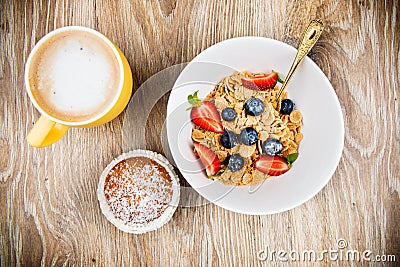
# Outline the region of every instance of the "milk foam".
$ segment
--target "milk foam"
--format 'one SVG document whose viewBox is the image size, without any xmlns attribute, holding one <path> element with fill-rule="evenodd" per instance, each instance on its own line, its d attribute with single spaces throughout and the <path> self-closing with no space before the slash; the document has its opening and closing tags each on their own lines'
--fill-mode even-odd
<svg viewBox="0 0 400 267">
<path fill-rule="evenodd" d="M 61 119 L 66 120 L 78 121 L 88 119 L 100 113 L 111 103 L 118 88 L 118 66 L 111 49 L 104 44 L 98 38 L 87 33 L 77 32 L 55 39 L 38 54 L 37 68 L 34 87 L 37 89 L 33 92 L 38 99 L 39 105 L 44 104 L 43 109 L 50 109 L 45 111 Z"/>
</svg>

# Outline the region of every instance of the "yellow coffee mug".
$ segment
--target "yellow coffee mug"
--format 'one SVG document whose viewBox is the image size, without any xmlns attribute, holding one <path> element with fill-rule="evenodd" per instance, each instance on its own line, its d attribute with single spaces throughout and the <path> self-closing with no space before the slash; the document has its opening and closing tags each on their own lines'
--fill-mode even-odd
<svg viewBox="0 0 400 267">
<path fill-rule="evenodd" d="M 132 75 L 130 67 L 126 58 L 118 47 L 110 40 L 102 34 L 92 29 L 79 26 L 69 26 L 54 30 L 43 37 L 36 45 L 31 52 L 27 61 L 25 69 L 25 82 L 27 92 L 32 102 L 41 114 L 41 116 L 27 136 L 27 140 L 30 145 L 34 147 L 41 147 L 48 146 L 54 143 L 64 136 L 70 127 L 90 127 L 103 124 L 112 120 L 120 114 L 126 107 L 130 99 L 132 92 Z M 34 84 L 31 84 L 30 79 L 31 75 L 35 75 L 32 65 L 39 49 L 48 44 L 49 40 L 53 38 L 57 38 L 58 35 L 69 31 L 82 31 L 86 33 L 95 35 L 110 48 L 115 56 L 115 60 L 118 61 L 119 75 L 118 87 L 109 105 L 96 115 L 84 121 L 68 121 L 57 118 L 44 109 L 41 102 L 37 98 L 32 91 Z"/>
</svg>

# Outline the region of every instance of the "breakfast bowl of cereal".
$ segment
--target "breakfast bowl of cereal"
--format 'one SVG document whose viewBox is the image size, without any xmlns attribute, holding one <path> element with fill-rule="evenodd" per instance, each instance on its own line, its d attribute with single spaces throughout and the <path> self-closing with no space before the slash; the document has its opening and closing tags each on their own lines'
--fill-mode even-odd
<svg viewBox="0 0 400 267">
<path fill-rule="evenodd" d="M 320 191 L 331 178 L 340 160 L 344 139 L 344 123 L 339 101 L 329 81 L 321 70 L 310 58 L 306 58 L 288 86 L 278 98 L 278 92 L 297 50 L 283 42 L 261 37 L 240 37 L 218 43 L 203 51 L 188 64 L 176 81 L 170 95 L 167 111 L 167 132 L 170 149 L 176 165 L 189 184 L 203 197 L 221 207 L 237 212 L 249 214 L 271 214 L 285 211 L 304 203 Z"/>
</svg>

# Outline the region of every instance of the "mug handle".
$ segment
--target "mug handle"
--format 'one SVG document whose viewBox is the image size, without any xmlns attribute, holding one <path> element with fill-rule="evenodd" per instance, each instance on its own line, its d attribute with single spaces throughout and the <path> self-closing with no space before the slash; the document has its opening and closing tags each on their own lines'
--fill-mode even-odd
<svg viewBox="0 0 400 267">
<path fill-rule="evenodd" d="M 42 115 L 35 124 L 27 136 L 27 141 L 31 146 L 40 148 L 41 147 L 48 146 L 54 143 L 60 139 L 65 135 L 69 128 L 68 126 L 54 122 Z"/>
</svg>

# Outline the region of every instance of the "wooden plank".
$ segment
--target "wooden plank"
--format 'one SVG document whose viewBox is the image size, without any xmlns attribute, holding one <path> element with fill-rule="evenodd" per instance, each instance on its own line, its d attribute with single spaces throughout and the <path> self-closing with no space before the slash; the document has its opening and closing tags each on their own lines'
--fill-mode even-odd
<svg viewBox="0 0 400 267">
<path fill-rule="evenodd" d="M 345 238 L 351 248 L 361 251 L 368 249 L 374 254 L 395 254 L 400 261 L 400 228 L 399 219 L 400 163 L 399 72 L 400 14 L 398 1 L 341 1 L 337 0 L 309 1 L 247 1 L 243 0 L 211 1 L 138 1 L 109 1 L 105 0 L 75 1 L 15 1 L 7 0 L 0 3 L 1 54 L 0 77 L 0 200 L 0 266 L 24 265 L 28 266 L 47 265 L 152 266 L 269 266 L 270 262 L 259 262 L 257 252 L 263 249 L 287 250 L 322 249 L 336 248 L 338 238 Z M 91 129 L 73 129 L 60 142 L 49 148 L 35 149 L 28 146 L 25 140 L 26 135 L 39 115 L 30 102 L 24 88 L 24 64 L 34 44 L 49 31 L 65 25 L 84 25 L 101 31 L 117 43 L 125 54 L 132 67 L 135 90 L 148 78 L 164 68 L 187 61 L 214 43 L 233 37 L 250 35 L 271 37 L 296 46 L 309 19 L 319 17 L 325 20 L 327 28 L 310 56 L 329 78 L 340 100 L 345 120 L 345 146 L 342 159 L 331 181 L 317 196 L 303 205 L 285 213 L 267 216 L 251 216 L 232 213 L 211 204 L 194 208 L 178 208 L 171 222 L 157 231 L 137 236 L 118 231 L 101 215 L 96 196 L 96 187 L 100 173 L 112 158 L 123 152 L 121 132 L 123 127 L 124 113 L 111 123 Z M 163 152 L 158 134 L 165 117 L 167 97 L 163 97 L 156 106 L 147 124 L 148 140 L 139 140 L 137 145 Z M 328 266 L 344 263 L 324 262 Z M 295 262 L 299 266 L 306 266 L 301 262 Z"/>
</svg>

